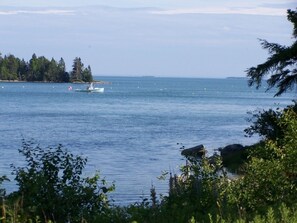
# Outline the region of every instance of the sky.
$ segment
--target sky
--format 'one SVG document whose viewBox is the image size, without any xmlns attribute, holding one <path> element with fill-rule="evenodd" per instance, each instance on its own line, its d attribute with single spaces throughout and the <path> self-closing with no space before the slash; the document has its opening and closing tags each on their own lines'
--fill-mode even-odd
<svg viewBox="0 0 297 223">
<path fill-rule="evenodd" d="M 75 57 L 80 57 L 85 66 L 91 65 L 93 76 L 149 76 L 172 77 L 245 77 L 247 69 L 265 61 L 269 55 L 261 47 L 259 39 L 284 45 L 291 45 L 293 41 L 292 36 L 293 25 L 287 20 L 287 9 L 296 10 L 297 6 L 296 1 L 286 0 L 196 0 L 70 0 L 0 0 L 0 52 L 4 55 L 12 54 L 29 61 L 33 53 L 37 55 L 58 60 L 62 57 L 66 63 L 68 72 L 72 69 L 72 64 Z"/>
</svg>

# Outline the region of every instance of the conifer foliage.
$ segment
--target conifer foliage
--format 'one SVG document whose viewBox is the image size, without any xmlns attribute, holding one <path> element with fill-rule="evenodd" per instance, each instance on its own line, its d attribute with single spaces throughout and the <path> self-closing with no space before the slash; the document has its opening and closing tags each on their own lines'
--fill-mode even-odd
<svg viewBox="0 0 297 223">
<path fill-rule="evenodd" d="M 269 89 L 276 86 L 278 90 L 275 96 L 279 96 L 288 90 L 292 89 L 296 85 L 297 81 L 297 11 L 291 10 L 289 9 L 287 12 L 287 18 L 294 25 L 292 38 L 294 42 L 293 42 L 291 46 L 283 46 L 279 44 L 275 43 L 270 43 L 266 40 L 260 39 L 261 44 L 263 48 L 268 50 L 270 56 L 267 61 L 254 67 L 249 68 L 247 71 L 247 75 L 250 79 L 249 80 L 249 85 L 255 85 L 258 87 L 260 87 L 262 81 L 267 74 L 269 77 L 267 80 L 267 82 Z"/>
<path fill-rule="evenodd" d="M 73 69 L 70 73 L 66 71 L 66 67 L 64 59 L 62 57 L 58 62 L 53 58 L 50 60 L 43 56 L 38 56 L 34 53 L 31 58 L 28 62 L 23 59 L 20 59 L 11 54 L 3 56 L 0 52 L 0 80 L 17 81 L 26 81 L 53 82 L 67 82 L 72 81 L 85 82 L 89 82 L 93 81 L 91 67 L 84 68 L 81 58 L 77 57 L 74 60 L 73 65 Z"/>
</svg>

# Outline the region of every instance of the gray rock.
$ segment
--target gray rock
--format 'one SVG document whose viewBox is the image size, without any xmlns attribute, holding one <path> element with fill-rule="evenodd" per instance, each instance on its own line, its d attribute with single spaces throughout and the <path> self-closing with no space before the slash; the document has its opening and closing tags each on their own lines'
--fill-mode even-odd
<svg viewBox="0 0 297 223">
<path fill-rule="evenodd" d="M 196 157 L 200 158 L 204 156 L 206 152 L 205 148 L 202 144 L 200 145 L 186 149 L 182 150 L 181 155 L 185 156 L 186 157 L 190 156 L 192 157 Z"/>
</svg>

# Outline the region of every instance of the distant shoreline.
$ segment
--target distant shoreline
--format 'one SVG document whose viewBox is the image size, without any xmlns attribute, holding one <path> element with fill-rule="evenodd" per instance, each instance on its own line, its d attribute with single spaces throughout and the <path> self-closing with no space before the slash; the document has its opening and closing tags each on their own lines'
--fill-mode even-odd
<svg viewBox="0 0 297 223">
<path fill-rule="evenodd" d="M 0 80 L 0 82 L 5 83 L 58 83 L 79 84 L 87 84 L 91 82 L 58 82 L 42 81 L 27 81 L 11 80 Z M 92 81 L 93 83 L 98 84 L 111 84 L 111 82 L 105 81 L 101 81 L 96 80 Z"/>
<path fill-rule="evenodd" d="M 26 81 L 12 80 L 0 80 L 0 82 L 8 82 L 6 83 L 15 82 L 21 82 L 19 83 L 28 82 Z"/>
</svg>

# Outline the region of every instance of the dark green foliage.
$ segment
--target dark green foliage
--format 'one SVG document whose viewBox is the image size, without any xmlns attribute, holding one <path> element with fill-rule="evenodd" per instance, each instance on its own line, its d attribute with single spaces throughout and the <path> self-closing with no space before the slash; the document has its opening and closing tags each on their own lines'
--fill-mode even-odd
<svg viewBox="0 0 297 223">
<path fill-rule="evenodd" d="M 280 135 L 282 131 L 280 127 L 279 125 L 278 127 L 278 119 L 280 118 L 281 112 L 279 109 L 275 110 L 271 109 L 268 110 L 256 111 L 248 113 L 252 116 L 247 120 L 252 123 L 252 125 L 244 130 L 246 134 L 250 137 L 255 134 L 259 134 L 258 135 L 268 139 L 275 139 Z"/>
<path fill-rule="evenodd" d="M 92 177 L 83 178 L 81 174 L 88 159 L 79 156 L 75 156 L 67 151 L 60 145 L 55 148 L 50 148 L 44 149 L 36 145 L 23 141 L 23 147 L 19 151 L 25 158 L 27 165 L 26 167 L 13 167 L 15 178 L 19 186 L 19 190 L 11 195 L 13 198 L 22 200 L 23 211 L 33 219 L 36 216 L 41 216 L 45 222 L 49 220 L 56 222 L 81 222 L 83 218 L 92 223 L 92 218 L 95 213 L 103 213 L 109 208 L 109 202 L 107 198 L 107 193 L 113 190 L 113 186 L 107 187 L 104 179 L 100 180 L 99 173 Z"/>
<path fill-rule="evenodd" d="M 28 64 L 28 71 L 25 80 L 30 81 L 36 81 L 57 82 L 68 82 L 69 80 L 69 75 L 66 71 L 65 63 L 62 57 L 59 62 L 55 61 L 52 57 L 51 61 L 50 61 L 44 57 L 38 57 L 34 54 L 33 54 L 31 59 Z"/>
<path fill-rule="evenodd" d="M 85 69 L 83 62 L 82 64 L 81 58 L 77 57 L 76 57 L 73 62 L 73 68 L 71 74 L 71 79 L 74 83 L 76 81 L 91 82 L 93 81 L 92 74 L 90 66 L 89 66 L 86 68 Z"/>
<path fill-rule="evenodd" d="M 69 82 L 70 80 L 69 74 L 70 73 L 66 72 L 66 67 L 65 62 L 63 58 L 62 57 L 58 63 L 58 69 L 57 67 L 58 72 L 58 76 L 57 79 L 60 80 L 62 81 L 60 82 Z"/>
<path fill-rule="evenodd" d="M 83 70 L 82 75 L 82 80 L 85 82 L 91 82 L 93 81 L 91 67 L 89 66 Z"/>
<path fill-rule="evenodd" d="M 5 176 L 0 176 L 0 198 L 5 196 L 6 192 L 5 188 L 2 188 L 2 183 L 5 181 L 9 181 L 9 179 L 4 175 Z"/>
<path fill-rule="evenodd" d="M 27 75 L 29 72 L 29 67 L 27 62 L 23 59 L 20 61 L 18 73 L 18 79 L 19 81 L 23 81 L 27 80 Z"/>
<path fill-rule="evenodd" d="M 246 166 L 245 175 L 241 178 L 233 183 L 234 187 L 235 197 L 238 203 L 237 204 L 249 210 L 265 210 L 269 206 L 283 203 L 290 206 L 297 201 L 296 192 L 297 194 L 297 162 L 296 164 L 297 151 L 296 147 L 297 143 L 297 114 L 293 109 L 289 109 L 282 112 L 277 122 L 278 126 L 282 129 L 282 134 L 273 140 L 267 140 L 264 145 L 264 146 L 260 144 L 251 151 L 250 156 L 250 160 Z"/>
<path fill-rule="evenodd" d="M 247 75 L 250 79 L 249 80 L 249 85 L 253 85 L 255 84 L 258 88 L 261 84 L 261 83 L 265 76 L 271 74 L 267 81 L 269 89 L 276 86 L 278 90 L 275 96 L 278 96 L 290 89 L 291 89 L 296 85 L 297 77 L 297 68 L 296 70 L 297 62 L 297 37 L 296 33 L 297 21 L 297 11 L 288 10 L 288 20 L 294 25 L 293 34 L 293 38 L 296 41 L 290 46 L 282 46 L 278 44 L 274 43 L 270 43 L 265 40 L 260 39 L 261 44 L 263 48 L 268 50 L 269 54 L 271 55 L 267 60 L 267 61 L 254 67 L 249 68 L 247 71 Z"/>
<path fill-rule="evenodd" d="M 4 56 L 4 59 L 0 54 L 0 80 L 7 80 L 30 81 L 53 82 L 70 82 L 70 76 L 66 69 L 65 63 L 62 57 L 58 63 L 53 57 L 50 61 L 43 56 L 38 57 L 34 53 L 28 63 L 23 59 L 21 60 L 13 55 Z M 76 58 L 73 70 L 71 73 L 71 80 L 74 81 L 89 82 L 93 81 L 91 67 L 84 68 L 80 58 Z"/>
<path fill-rule="evenodd" d="M 81 63 L 81 58 L 77 57 L 76 57 L 73 62 L 73 64 L 72 68 L 73 68 L 70 77 L 71 75 L 71 80 L 74 81 L 78 81 L 82 80 L 82 78 L 83 66 L 84 66 L 82 62 Z"/>
<path fill-rule="evenodd" d="M 4 58 L 1 58 L 0 61 L 0 79 L 10 80 L 14 80 L 18 78 L 18 74 L 19 64 L 20 62 L 18 58 L 16 58 L 12 55 L 7 55 L 9 56 L 4 56 Z"/>
<path fill-rule="evenodd" d="M 250 112 L 251 117 L 247 120 L 252 123 L 252 125 L 244 130 L 247 135 L 247 136 L 251 137 L 255 134 L 257 134 L 265 139 L 275 140 L 278 138 L 282 137 L 283 133 L 283 129 L 279 121 L 282 115 L 283 111 L 291 110 L 295 112 L 297 115 L 297 101 L 293 101 L 294 104 L 290 105 L 288 105 L 285 109 L 281 110 L 280 108 L 275 109 L 277 110 L 272 109 L 259 111 Z"/>
<path fill-rule="evenodd" d="M 170 176 L 169 189 L 169 196 L 164 198 L 162 204 L 162 210 L 166 215 L 171 216 L 171 222 L 177 220 L 176 222 L 187 222 L 192 218 L 203 220 L 208 219 L 208 214 L 216 210 L 218 205 L 224 206 L 224 186 L 227 182 L 227 178 L 223 169 L 220 157 L 216 156 L 211 161 L 205 157 L 197 159 L 188 159 L 186 165 L 181 168 L 182 173 L 181 176 Z"/>
</svg>

